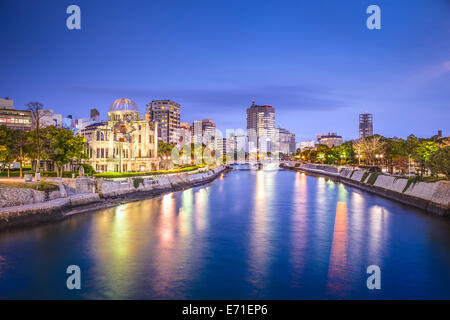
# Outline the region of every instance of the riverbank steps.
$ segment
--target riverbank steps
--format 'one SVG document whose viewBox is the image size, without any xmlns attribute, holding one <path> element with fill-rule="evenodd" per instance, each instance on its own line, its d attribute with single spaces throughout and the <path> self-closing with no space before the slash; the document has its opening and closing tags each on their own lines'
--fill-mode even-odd
<svg viewBox="0 0 450 320">
<path fill-rule="evenodd" d="M 281 164 L 281 167 L 287 169 L 295 171 L 299 171 L 331 177 L 347 185 L 354 187 L 409 205 L 425 210 L 429 213 L 450 217 L 450 181 L 439 181 L 430 183 L 422 182 L 412 182 L 404 178 L 400 178 L 379 173 L 370 173 L 366 171 L 353 170 L 348 168 L 341 168 L 323 165 L 290 163 Z"/>
<path fill-rule="evenodd" d="M 106 202 L 112 199 L 120 199 L 121 203 L 147 197 L 155 196 L 163 193 L 181 190 L 210 182 L 229 169 L 227 166 L 220 166 L 215 169 L 200 173 L 187 173 L 156 177 L 139 177 L 119 179 L 89 178 L 59 179 L 59 190 L 47 193 L 30 189 L 12 188 L 2 188 L 0 192 L 0 229 L 16 226 L 21 226 L 62 219 L 75 213 L 87 212 L 91 206 L 102 201 Z"/>
</svg>

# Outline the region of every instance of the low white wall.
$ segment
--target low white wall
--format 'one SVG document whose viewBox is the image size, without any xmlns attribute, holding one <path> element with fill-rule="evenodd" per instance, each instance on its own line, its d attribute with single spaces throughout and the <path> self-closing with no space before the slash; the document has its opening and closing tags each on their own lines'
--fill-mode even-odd
<svg viewBox="0 0 450 320">
<path fill-rule="evenodd" d="M 146 191 L 166 189 L 174 187 L 192 184 L 209 178 L 226 168 L 222 166 L 215 169 L 203 173 L 187 174 L 180 174 L 157 178 L 150 177 L 144 178 L 130 178 L 123 180 L 116 180 L 96 179 L 96 190 L 102 197 L 112 196 L 116 196 L 139 191 Z M 137 188 L 135 186 L 134 181 L 140 181 L 140 182 Z"/>
<path fill-rule="evenodd" d="M 408 179 L 399 179 L 391 176 L 379 175 L 377 179 L 374 184 L 375 186 L 379 187 L 393 191 L 402 193 L 405 188 L 407 184 Z"/>
<path fill-rule="evenodd" d="M 383 189 L 402 194 L 429 201 L 442 207 L 447 208 L 450 206 L 450 181 L 440 181 L 432 183 L 421 182 L 415 183 L 411 183 L 405 191 L 405 189 L 408 183 L 408 179 L 394 177 L 380 174 L 374 182 L 373 186 Z M 349 169 L 343 169 L 340 174 L 341 178 L 346 178 L 355 181 L 362 182 L 366 184 L 371 175 L 370 173 L 364 181 L 360 181 L 365 173 L 362 171 L 353 171 Z"/>
<path fill-rule="evenodd" d="M 25 205 L 36 203 L 41 203 L 45 201 L 58 199 L 63 196 L 60 190 L 56 190 L 48 193 L 48 197 L 45 192 L 31 189 L 21 188 L 2 188 L 0 194 L 0 207 L 9 207 Z"/>
</svg>

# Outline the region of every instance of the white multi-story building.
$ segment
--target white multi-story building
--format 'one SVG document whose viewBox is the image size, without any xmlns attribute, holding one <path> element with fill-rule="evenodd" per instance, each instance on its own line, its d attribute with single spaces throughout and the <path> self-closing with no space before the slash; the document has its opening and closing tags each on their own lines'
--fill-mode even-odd
<svg viewBox="0 0 450 320">
<path fill-rule="evenodd" d="M 309 140 L 311 141 L 305 141 L 299 142 L 296 147 L 302 151 L 306 149 L 311 149 L 315 147 L 315 141 L 313 140 Z"/>
<path fill-rule="evenodd" d="M 205 119 L 201 120 L 195 120 L 191 128 L 191 135 L 193 143 L 202 143 L 206 145 L 210 145 L 215 143 L 216 133 L 216 124 L 210 119 Z"/>
<path fill-rule="evenodd" d="M 338 136 L 337 133 L 329 133 L 327 134 L 317 135 L 317 144 L 327 145 L 330 148 L 337 146 L 343 143 L 343 139 L 342 136 Z"/>
<path fill-rule="evenodd" d="M 53 125 L 53 126 L 61 128 L 62 126 L 62 119 L 63 119 L 61 114 L 55 114 L 53 110 L 51 109 L 41 109 L 40 111 L 39 109 L 40 119 L 40 125 L 41 127 L 45 127 Z"/>
<path fill-rule="evenodd" d="M 279 148 L 279 152 L 286 155 L 290 155 L 294 154 L 296 150 L 295 149 L 296 146 L 295 141 L 295 134 L 294 134 L 287 130 L 281 127 L 277 128 L 278 132 L 279 144 L 278 143 Z"/>
</svg>

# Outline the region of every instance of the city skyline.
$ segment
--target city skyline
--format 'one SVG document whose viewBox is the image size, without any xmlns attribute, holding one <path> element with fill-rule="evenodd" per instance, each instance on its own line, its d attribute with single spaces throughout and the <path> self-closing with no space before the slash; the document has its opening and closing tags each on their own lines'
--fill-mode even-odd
<svg viewBox="0 0 450 320">
<path fill-rule="evenodd" d="M 245 110 L 254 99 L 257 104 L 268 104 L 277 109 L 277 124 L 294 132 L 298 141 L 310 140 L 319 132 L 336 132 L 348 140 L 358 138 L 358 114 L 368 112 L 374 115 L 374 133 L 405 138 L 412 133 L 418 136 L 432 136 L 440 129 L 446 134 L 449 115 L 448 96 L 450 79 L 448 1 L 395 2 L 378 1 L 383 12 L 382 29 L 374 31 L 365 27 L 367 1 L 319 4 L 288 1 L 281 6 L 261 2 L 207 2 L 171 4 L 136 2 L 131 6 L 122 2 L 112 7 L 105 2 L 78 1 L 82 14 L 82 29 L 74 31 L 65 27 L 67 2 L 56 3 L 43 1 L 38 3 L 0 3 L 0 34 L 9 48 L 0 52 L 6 76 L 0 79 L 0 95 L 13 98 L 18 109 L 30 101 L 39 101 L 46 107 L 64 115 L 71 114 L 75 117 L 85 117 L 91 107 L 97 108 L 102 115 L 106 114 L 109 104 L 116 99 L 126 97 L 135 101 L 143 113 L 146 104 L 155 99 L 169 99 L 180 103 L 182 110 L 181 121 L 192 123 L 195 119 L 214 118 L 219 129 L 245 128 Z M 397 126 L 398 118 L 409 126 Z M 422 121 L 425 110 L 427 122 Z"/>
<path fill-rule="evenodd" d="M 450 0 L 343 0 L 166 0 L 59 0 L 0 0 L 1 71 L 0 84 L 0 300 L 148 300 L 147 313 L 179 319 L 285 319 L 304 312 L 309 300 L 317 314 L 317 301 L 393 301 L 450 300 L 450 124 Z"/>
</svg>

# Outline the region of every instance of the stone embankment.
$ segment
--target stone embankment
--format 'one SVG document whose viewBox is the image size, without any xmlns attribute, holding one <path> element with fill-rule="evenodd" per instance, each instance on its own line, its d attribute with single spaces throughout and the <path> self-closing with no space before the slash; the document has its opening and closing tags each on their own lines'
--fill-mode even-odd
<svg viewBox="0 0 450 320">
<path fill-rule="evenodd" d="M 329 166 L 308 164 L 303 165 L 292 163 L 285 163 L 280 167 L 296 171 L 302 171 L 318 175 L 324 175 L 335 179 L 347 185 L 361 189 L 393 200 L 422 209 L 430 213 L 450 217 L 450 181 L 439 181 L 431 183 L 421 182 L 414 183 L 410 180 L 387 175 L 379 173 L 372 173 L 344 168 L 340 168 Z"/>
<path fill-rule="evenodd" d="M 177 191 L 208 183 L 229 169 L 227 166 L 221 166 L 216 169 L 201 173 L 189 174 L 181 174 L 158 177 L 140 177 L 121 179 L 95 179 L 91 178 L 61 179 L 60 189 L 47 194 L 30 189 L 20 189 L 16 188 L 6 189 L 1 189 L 0 196 L 0 206 L 9 203 L 8 207 L 0 207 L 0 229 L 16 226 L 21 226 L 63 219 L 68 216 L 98 208 L 110 207 L 121 203 L 143 199 L 169 192 Z"/>
<path fill-rule="evenodd" d="M 47 192 L 24 188 L 1 188 L 0 197 L 0 208 L 6 207 L 27 205 L 36 203 L 40 203 L 53 200 L 60 198 L 67 197 L 65 189 L 61 184 L 58 191 L 56 190 Z"/>
</svg>

